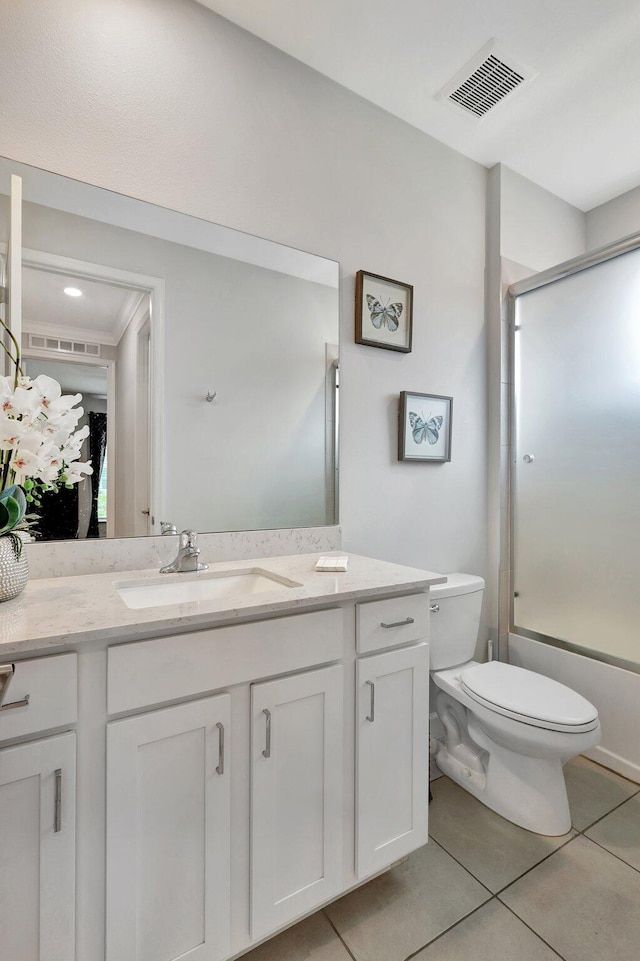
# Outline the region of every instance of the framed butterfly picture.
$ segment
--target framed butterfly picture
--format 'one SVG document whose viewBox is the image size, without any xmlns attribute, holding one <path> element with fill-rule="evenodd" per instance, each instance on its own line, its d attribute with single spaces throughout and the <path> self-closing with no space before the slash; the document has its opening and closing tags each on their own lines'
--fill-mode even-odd
<svg viewBox="0 0 640 961">
<path fill-rule="evenodd" d="M 402 461 L 447 462 L 451 460 L 452 397 L 403 391 L 400 395 L 399 416 L 399 440 L 398 459 Z"/>
<path fill-rule="evenodd" d="M 395 281 L 385 277 L 360 270 L 356 276 L 356 328 L 355 339 L 356 343 L 401 352 L 410 352 L 412 348 L 412 326 L 413 286 Z"/>
</svg>

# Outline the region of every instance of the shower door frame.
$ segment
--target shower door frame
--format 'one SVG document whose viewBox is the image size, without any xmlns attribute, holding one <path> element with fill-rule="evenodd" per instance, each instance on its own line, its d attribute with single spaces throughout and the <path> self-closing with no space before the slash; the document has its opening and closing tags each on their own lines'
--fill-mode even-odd
<svg viewBox="0 0 640 961">
<path fill-rule="evenodd" d="M 508 513 L 509 535 L 507 544 L 509 577 L 508 582 L 509 599 L 508 608 L 508 625 L 499 625 L 499 631 L 528 638 L 639 674 L 640 664 L 516 625 L 514 614 L 514 557 L 516 473 L 515 469 L 517 446 L 516 423 L 516 381 L 515 358 L 516 309 L 517 297 L 634 251 L 640 249 L 640 233 L 635 233 L 611 244 L 603 246 L 510 285 L 506 293 L 506 302 L 508 326 L 509 404 L 507 415 L 508 419 L 509 452 Z"/>
</svg>

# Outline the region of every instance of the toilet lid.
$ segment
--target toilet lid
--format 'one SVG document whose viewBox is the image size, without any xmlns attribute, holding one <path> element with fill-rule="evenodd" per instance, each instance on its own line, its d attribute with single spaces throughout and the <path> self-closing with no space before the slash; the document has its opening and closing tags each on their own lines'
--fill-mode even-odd
<svg viewBox="0 0 640 961">
<path fill-rule="evenodd" d="M 494 710 L 530 724 L 553 729 L 575 731 L 589 729 L 596 725 L 598 718 L 597 710 L 590 702 L 573 690 L 556 681 L 534 672 L 496 661 L 475 666 L 463 672 L 460 679 L 462 688 L 470 697 Z"/>
</svg>

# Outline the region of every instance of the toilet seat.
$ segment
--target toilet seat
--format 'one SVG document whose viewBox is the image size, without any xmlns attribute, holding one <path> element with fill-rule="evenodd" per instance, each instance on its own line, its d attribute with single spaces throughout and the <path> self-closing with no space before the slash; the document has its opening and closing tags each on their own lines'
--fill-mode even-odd
<svg viewBox="0 0 640 961">
<path fill-rule="evenodd" d="M 575 691 L 558 682 L 537 673 L 497 661 L 472 666 L 460 673 L 460 687 L 469 697 L 489 710 L 529 725 L 550 730 L 569 733 L 580 733 L 594 730 L 599 724 L 598 714 L 594 706 Z"/>
</svg>

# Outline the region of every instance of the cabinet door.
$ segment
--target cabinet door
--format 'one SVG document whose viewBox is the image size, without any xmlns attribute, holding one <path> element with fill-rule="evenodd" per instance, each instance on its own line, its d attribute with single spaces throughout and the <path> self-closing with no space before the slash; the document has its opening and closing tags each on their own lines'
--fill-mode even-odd
<svg viewBox="0 0 640 961">
<path fill-rule="evenodd" d="M 428 823 L 428 696 L 429 692 L 428 645 L 422 644 L 361 659 L 357 662 L 356 829 L 356 874 L 361 879 L 381 869 L 427 842 Z"/>
<path fill-rule="evenodd" d="M 170 961 L 177 958 L 193 961 L 216 961 L 229 955 L 230 846 L 229 695 L 224 694 L 108 724 L 107 739 L 107 961 Z"/>
<path fill-rule="evenodd" d="M 69 733 L 0 751 L 0 958 L 10 961 L 71 961 L 75 956 L 75 734 Z"/>
<path fill-rule="evenodd" d="M 342 878 L 343 756 L 343 670 L 340 665 L 252 685 L 251 848 L 251 937 L 256 940 L 339 892 Z"/>
</svg>

